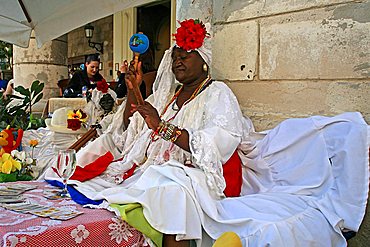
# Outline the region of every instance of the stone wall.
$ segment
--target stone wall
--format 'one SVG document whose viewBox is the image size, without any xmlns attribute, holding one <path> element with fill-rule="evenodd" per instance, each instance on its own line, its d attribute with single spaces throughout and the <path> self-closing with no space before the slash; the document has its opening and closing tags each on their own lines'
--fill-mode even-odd
<svg viewBox="0 0 370 247">
<path fill-rule="evenodd" d="M 91 23 L 94 27 L 93 39 L 92 37 L 91 41 L 94 42 L 103 43 L 103 54 L 101 54 L 102 69 L 100 72 L 107 81 L 114 80 L 116 76 L 113 72 L 113 17 L 112 15 Z M 88 39 L 85 37 L 84 26 L 83 26 L 68 33 L 68 58 L 83 56 L 89 54 L 98 53 L 94 48 L 89 47 L 88 43 Z"/>
<path fill-rule="evenodd" d="M 330 116 L 347 111 L 360 111 L 369 125 L 370 123 L 370 0 L 279 0 L 226 0 L 222 1 L 178 0 L 177 5 L 177 19 L 196 18 L 211 22 L 213 31 L 212 40 L 213 64 L 211 69 L 213 78 L 225 81 L 236 94 L 244 114 L 251 118 L 257 130 L 271 129 L 284 119 L 295 117 L 306 117 L 314 115 L 325 115 Z M 367 246 L 370 241 L 370 221 L 368 213 L 359 233 L 349 242 L 349 246 Z"/>
<path fill-rule="evenodd" d="M 213 55 L 214 53 L 213 74 L 215 78 L 227 81 L 236 94 L 240 102 L 243 112 L 252 118 L 257 130 L 271 128 L 284 119 L 294 117 L 304 117 L 314 115 L 333 115 L 346 111 L 360 111 L 364 116 L 366 121 L 370 123 L 370 54 L 368 50 L 370 46 L 370 1 L 336 1 L 322 0 L 310 1 L 306 0 L 294 1 L 257 1 L 214 1 L 213 26 L 214 32 Z"/>
<path fill-rule="evenodd" d="M 58 80 L 65 78 L 68 78 L 67 59 L 67 50 L 66 35 L 45 43 L 41 48 L 37 48 L 36 40 L 33 38 L 30 39 L 29 48 L 23 48 L 13 45 L 13 59 L 14 67 L 13 65 L 14 82 L 15 86 L 23 85 L 25 88 L 29 88 L 33 81 L 38 80 L 45 84 L 43 92 L 44 96 L 42 100 L 33 107 L 33 112 L 43 112 L 44 107 L 48 98 L 59 96 L 59 90 L 57 84 Z"/>
</svg>

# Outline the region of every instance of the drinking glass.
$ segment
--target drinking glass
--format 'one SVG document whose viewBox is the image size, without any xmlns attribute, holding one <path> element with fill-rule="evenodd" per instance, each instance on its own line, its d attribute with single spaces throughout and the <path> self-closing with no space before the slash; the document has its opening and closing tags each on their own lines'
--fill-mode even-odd
<svg viewBox="0 0 370 247">
<path fill-rule="evenodd" d="M 59 175 L 63 181 L 64 187 L 61 193 L 60 194 L 61 197 L 66 197 L 68 196 L 67 185 L 68 180 L 73 174 L 76 168 L 76 151 L 73 149 L 69 149 L 65 150 L 61 150 L 58 152 L 57 165 L 57 170 L 59 174 Z"/>
</svg>

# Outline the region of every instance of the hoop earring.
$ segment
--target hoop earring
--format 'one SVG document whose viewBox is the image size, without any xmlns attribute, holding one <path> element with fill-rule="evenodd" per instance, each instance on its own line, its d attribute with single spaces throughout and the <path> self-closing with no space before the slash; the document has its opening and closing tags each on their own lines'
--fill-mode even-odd
<svg viewBox="0 0 370 247">
<path fill-rule="evenodd" d="M 206 72 L 208 71 L 208 67 L 206 63 L 204 63 L 203 66 L 203 71 Z"/>
</svg>

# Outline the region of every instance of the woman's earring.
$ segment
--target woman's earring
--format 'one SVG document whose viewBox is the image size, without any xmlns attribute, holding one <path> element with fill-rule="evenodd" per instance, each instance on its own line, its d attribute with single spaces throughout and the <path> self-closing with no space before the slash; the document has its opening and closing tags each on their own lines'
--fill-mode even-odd
<svg viewBox="0 0 370 247">
<path fill-rule="evenodd" d="M 203 71 L 207 72 L 208 71 L 208 67 L 207 64 L 204 63 L 203 66 Z"/>
</svg>

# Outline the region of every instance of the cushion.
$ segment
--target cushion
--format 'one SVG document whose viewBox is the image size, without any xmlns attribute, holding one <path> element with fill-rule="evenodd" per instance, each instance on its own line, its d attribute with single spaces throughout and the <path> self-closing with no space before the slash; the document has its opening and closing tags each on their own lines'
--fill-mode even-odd
<svg viewBox="0 0 370 247">
<path fill-rule="evenodd" d="M 224 191 L 224 194 L 228 197 L 236 197 L 240 196 L 242 184 L 242 164 L 239 156 L 236 150 L 226 163 L 223 166 L 223 175 L 226 182 L 226 187 Z"/>
</svg>

